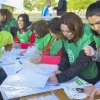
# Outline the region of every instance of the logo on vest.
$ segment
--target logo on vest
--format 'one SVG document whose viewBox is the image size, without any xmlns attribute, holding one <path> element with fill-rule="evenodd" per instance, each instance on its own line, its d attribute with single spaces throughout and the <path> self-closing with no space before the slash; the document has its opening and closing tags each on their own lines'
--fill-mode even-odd
<svg viewBox="0 0 100 100">
<path fill-rule="evenodd" d="M 68 48 L 68 53 L 69 61 L 72 62 L 74 61 L 74 56 L 73 52 L 69 49 Z"/>
<path fill-rule="evenodd" d="M 20 42 L 23 43 L 24 43 L 24 39 L 21 39 Z"/>
</svg>

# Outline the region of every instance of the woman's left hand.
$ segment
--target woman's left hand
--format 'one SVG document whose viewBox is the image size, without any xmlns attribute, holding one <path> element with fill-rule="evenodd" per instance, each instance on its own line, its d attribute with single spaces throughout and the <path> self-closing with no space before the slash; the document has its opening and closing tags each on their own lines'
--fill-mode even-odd
<svg viewBox="0 0 100 100">
<path fill-rule="evenodd" d="M 13 45 L 13 43 L 9 44 L 8 44 L 3 47 L 5 47 L 5 51 L 9 51 L 9 53 L 12 49 Z"/>
<path fill-rule="evenodd" d="M 43 55 L 43 51 L 41 50 L 39 50 L 38 53 L 39 55 Z"/>
<path fill-rule="evenodd" d="M 56 73 L 53 73 L 53 75 L 49 77 L 48 81 L 52 84 L 58 84 L 58 79 L 57 81 Z"/>
<path fill-rule="evenodd" d="M 96 87 L 94 86 L 85 86 L 84 89 L 84 93 L 89 94 L 89 96 L 92 92 L 92 91 L 96 89 Z"/>
<path fill-rule="evenodd" d="M 21 43 L 15 43 L 14 41 L 13 46 L 13 48 L 15 48 L 21 45 L 19 44 Z"/>
<path fill-rule="evenodd" d="M 30 60 L 31 63 L 40 63 L 41 61 L 41 56 L 38 56 Z"/>
<path fill-rule="evenodd" d="M 100 88 L 97 88 L 93 90 L 90 96 L 89 100 L 94 100 L 94 96 L 96 95 L 100 95 Z"/>
</svg>

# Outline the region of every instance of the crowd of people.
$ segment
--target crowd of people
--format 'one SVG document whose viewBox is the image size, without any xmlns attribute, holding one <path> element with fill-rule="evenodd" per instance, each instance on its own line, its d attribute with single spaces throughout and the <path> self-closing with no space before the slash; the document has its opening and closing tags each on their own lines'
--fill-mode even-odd
<svg viewBox="0 0 100 100">
<path fill-rule="evenodd" d="M 31 63 L 41 63 L 54 64 L 59 65 L 59 68 L 53 72 L 53 75 L 49 77 L 48 81 L 53 84 L 56 84 L 68 81 L 77 76 L 94 85 L 95 86 L 88 86 L 84 87 L 84 92 L 88 94 L 90 94 L 90 100 L 93 100 L 95 95 L 100 95 L 100 87 L 95 87 L 98 82 L 99 86 L 100 86 L 100 2 L 96 2 L 91 4 L 87 9 L 86 13 L 86 17 L 88 21 L 88 23 L 83 23 L 80 17 L 76 14 L 72 12 L 66 12 L 66 10 L 63 11 L 59 9 L 65 4 L 65 0 L 59 0 L 58 7 L 55 7 L 52 9 L 59 10 L 57 13 L 58 17 L 60 14 L 61 18 L 56 17 L 48 21 L 49 20 L 43 20 L 43 19 L 33 22 L 29 21 L 29 16 L 26 14 L 20 14 L 17 19 L 17 20 L 13 17 L 12 13 L 7 9 L 0 9 L 0 47 L 1 49 L 4 45 L 6 51 L 10 51 L 13 48 L 17 48 L 26 49 L 21 54 L 25 53 L 26 52 L 28 47 L 37 44 L 37 45 L 39 56 L 35 57 L 31 59 L 30 60 Z M 2 67 L 0 67 L 0 85 L 4 81 L 7 76 L 6 72 L 4 71 Z M 48 15 L 48 7 L 50 6 L 51 2 L 50 0 L 46 0 L 48 6 L 45 7 L 43 12 L 44 16 Z M 0 56 L 2 56 L 2 52 L 0 50 Z"/>
</svg>

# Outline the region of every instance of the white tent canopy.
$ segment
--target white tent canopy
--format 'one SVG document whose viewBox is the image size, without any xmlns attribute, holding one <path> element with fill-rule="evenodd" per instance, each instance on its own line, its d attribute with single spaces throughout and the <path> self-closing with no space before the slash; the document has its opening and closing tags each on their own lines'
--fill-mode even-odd
<svg viewBox="0 0 100 100">
<path fill-rule="evenodd" d="M 0 0 L 0 3 L 3 4 L 11 6 L 17 8 L 23 8 L 23 4 L 24 0 Z"/>
</svg>

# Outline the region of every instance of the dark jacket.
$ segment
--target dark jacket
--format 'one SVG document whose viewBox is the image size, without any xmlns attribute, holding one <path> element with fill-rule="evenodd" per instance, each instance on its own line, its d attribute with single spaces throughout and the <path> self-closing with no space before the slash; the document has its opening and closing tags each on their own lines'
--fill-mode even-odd
<svg viewBox="0 0 100 100">
<path fill-rule="evenodd" d="M 68 55 L 64 47 L 64 45 L 62 49 L 62 54 L 61 61 L 59 65 L 59 70 L 63 72 L 59 74 L 56 74 L 56 76 L 58 80 L 59 83 L 64 82 L 65 82 L 72 79 L 73 78 L 77 76 L 81 73 L 87 68 L 91 61 L 92 60 L 91 57 L 87 56 L 86 55 L 83 50 L 81 51 L 78 58 L 77 58 L 75 63 L 70 67 L 68 56 Z M 99 81 L 100 77 L 100 72 L 98 71 L 99 72 L 97 76 L 93 79 L 83 79 L 90 83 L 94 84 Z M 95 44 L 93 41 L 90 45 L 91 46 L 95 49 L 96 49 Z M 100 67 L 99 65 L 98 67 Z"/>
<path fill-rule="evenodd" d="M 55 10 L 57 10 L 57 16 L 61 16 L 62 14 L 66 12 L 66 8 L 67 4 L 66 0 L 59 0 L 58 5 L 58 7 L 54 7 Z"/>
</svg>

